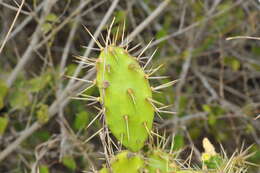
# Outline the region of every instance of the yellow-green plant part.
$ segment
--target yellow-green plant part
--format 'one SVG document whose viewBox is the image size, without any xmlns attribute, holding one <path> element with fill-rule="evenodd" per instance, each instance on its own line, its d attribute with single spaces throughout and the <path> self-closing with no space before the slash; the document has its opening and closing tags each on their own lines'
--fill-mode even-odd
<svg viewBox="0 0 260 173">
<path fill-rule="evenodd" d="M 223 161 L 222 157 L 217 153 L 215 152 L 215 148 L 208 139 L 209 138 L 204 138 L 203 141 L 203 147 L 205 151 L 206 152 L 202 153 L 202 157 L 201 160 L 202 160 L 204 169 L 214 169 L 218 168 L 222 165 Z"/>
<path fill-rule="evenodd" d="M 150 101 L 152 97 L 152 90 L 150 86 L 146 75 L 144 71 L 140 66 L 136 58 L 132 57 L 126 50 L 120 47 L 112 46 L 108 46 L 102 50 L 96 63 L 97 73 L 96 82 L 100 92 L 101 98 L 100 98 L 105 110 L 105 114 L 106 122 L 113 135 L 126 147 L 132 151 L 139 151 L 143 146 L 151 130 L 154 116 L 154 109 Z"/>
<path fill-rule="evenodd" d="M 137 154 L 127 151 L 122 151 L 113 158 L 112 159 L 111 164 L 111 168 L 103 168 L 98 172 L 101 173 L 111 173 L 109 172 L 118 173 L 141 173 L 144 166 L 144 162 L 141 156 Z"/>
<path fill-rule="evenodd" d="M 163 173 L 174 172 L 178 170 L 177 165 L 174 161 L 173 159 L 174 159 L 173 155 L 169 153 L 164 152 L 158 149 L 157 150 L 151 151 L 150 152 L 148 155 L 146 166 L 146 170 L 150 173 L 159 173 L 157 172 Z"/>
</svg>

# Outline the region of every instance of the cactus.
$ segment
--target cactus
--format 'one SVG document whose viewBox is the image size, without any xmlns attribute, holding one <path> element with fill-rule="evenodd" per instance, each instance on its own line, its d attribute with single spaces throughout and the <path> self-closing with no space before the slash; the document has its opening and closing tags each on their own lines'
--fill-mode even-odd
<svg viewBox="0 0 260 173">
<path fill-rule="evenodd" d="M 131 56 L 124 46 L 116 46 L 116 42 L 118 34 L 112 39 L 114 43 L 110 43 L 110 34 L 113 23 L 113 21 L 108 31 L 108 35 L 104 47 L 91 35 L 87 28 L 85 28 L 92 37 L 100 49 L 99 59 L 93 59 L 82 57 L 75 57 L 87 66 L 95 66 L 97 71 L 96 80 L 90 81 L 82 79 L 77 79 L 93 84 L 88 88 L 83 91 L 85 91 L 96 84 L 98 88 L 100 95 L 98 98 L 80 93 L 84 98 L 74 98 L 76 99 L 80 99 L 97 102 L 100 102 L 103 107 L 98 115 L 89 125 L 90 125 L 95 121 L 97 117 L 104 113 L 105 117 L 106 123 L 112 133 L 120 143 L 128 149 L 134 152 L 138 151 L 143 147 L 148 136 L 152 136 L 152 127 L 154 116 L 154 112 L 172 113 L 173 112 L 165 110 L 170 106 L 166 106 L 152 98 L 152 92 L 168 87 L 176 83 L 176 80 L 156 87 L 151 87 L 149 83 L 149 79 L 158 79 L 165 78 L 165 76 L 159 77 L 151 77 L 162 66 L 156 67 L 158 68 L 148 70 L 148 74 L 145 73 L 145 69 L 155 53 L 147 60 L 146 64 L 142 68 L 139 64 L 139 59 L 146 49 L 147 47 L 136 57 Z M 158 105 L 163 106 L 159 108 L 155 107 Z M 124 33 L 122 36 L 122 41 L 124 38 Z M 70 77 L 76 79 L 78 78 Z"/>
<path fill-rule="evenodd" d="M 97 74 L 96 82 L 100 92 L 101 98 L 101 102 L 105 109 L 106 122 L 113 135 L 126 147 L 132 151 L 137 151 L 142 148 L 151 130 L 154 116 L 154 109 L 149 101 L 152 97 L 152 90 L 150 86 L 146 75 L 136 59 L 130 55 L 127 51 L 122 48 L 110 45 L 102 50 L 96 64 Z"/>
<path fill-rule="evenodd" d="M 115 156 L 111 161 L 107 160 L 109 164 L 109 168 L 105 167 L 100 170 L 99 173 L 106 173 L 110 172 L 117 173 L 140 173 L 166 173 L 170 172 L 183 173 L 194 173 L 213 172 L 211 173 L 223 172 L 223 170 L 230 170 L 234 172 L 233 169 L 238 161 L 233 158 L 229 161 L 227 158 L 223 158 L 220 154 L 216 153 L 213 145 L 205 137 L 203 144 L 205 151 L 202 155 L 202 168 L 192 168 L 188 165 L 177 163 L 176 158 L 172 153 L 168 153 L 163 149 L 148 150 L 148 152 L 136 154 L 132 153 L 139 151 L 143 148 L 148 137 L 152 135 L 152 126 L 155 112 L 173 113 L 164 109 L 168 107 L 152 99 L 152 92 L 168 87 L 176 83 L 176 80 L 156 87 L 151 87 L 149 83 L 149 79 L 158 79 L 166 77 L 150 77 L 162 66 L 148 70 L 148 74 L 145 73 L 145 69 L 152 58 L 151 56 L 142 68 L 139 64 L 139 59 L 144 50 L 141 53 L 137 58 L 130 55 L 126 48 L 120 46 L 116 46 L 117 35 L 113 39 L 113 43 L 109 43 L 112 24 L 111 24 L 106 42 L 104 47 L 94 38 L 100 49 L 99 58 L 95 60 L 90 58 L 76 57 L 88 66 L 92 65 L 96 67 L 97 74 L 94 82 L 82 79 L 82 80 L 92 84 L 90 87 L 97 85 L 100 95 L 98 98 L 91 96 L 82 94 L 87 100 L 101 103 L 102 108 L 99 114 L 89 123 L 88 127 L 102 114 L 104 114 L 106 123 L 108 127 L 117 140 L 126 147 L 129 151 L 123 151 Z M 163 107 L 157 108 L 156 104 Z"/>
<path fill-rule="evenodd" d="M 229 159 L 215 152 L 215 148 L 214 147 L 207 138 L 203 138 L 203 146 L 205 151 L 201 157 L 202 163 L 202 167 L 192 167 L 187 160 L 184 162 L 178 159 L 177 155 L 167 151 L 164 149 L 151 149 L 147 151 L 149 152 L 136 154 L 128 151 L 123 151 L 115 156 L 111 160 L 111 164 L 110 168 L 103 167 L 98 173 L 125 173 L 129 172 L 134 173 L 207 173 L 223 173 L 227 172 L 234 173 L 240 173 L 245 172 L 246 168 L 245 164 L 251 164 L 244 160 L 252 154 L 247 154 L 248 150 L 242 151 L 236 155 L 234 155 Z"/>
<path fill-rule="evenodd" d="M 111 162 L 111 169 L 103 167 L 99 172 L 100 173 L 109 173 L 110 171 L 114 173 L 139 173 L 144 166 L 144 162 L 141 156 L 137 154 L 132 153 L 128 151 L 122 151 L 113 158 Z"/>
</svg>

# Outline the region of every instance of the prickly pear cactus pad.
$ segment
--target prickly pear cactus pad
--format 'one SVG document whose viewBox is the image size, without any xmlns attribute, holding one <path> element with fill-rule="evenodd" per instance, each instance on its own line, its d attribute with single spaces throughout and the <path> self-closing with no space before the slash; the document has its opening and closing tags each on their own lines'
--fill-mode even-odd
<svg viewBox="0 0 260 173">
<path fill-rule="evenodd" d="M 97 72 L 96 82 L 99 89 L 101 102 L 105 110 L 105 116 L 106 122 L 113 135 L 127 148 L 133 151 L 138 151 L 143 147 L 152 127 L 152 124 L 154 116 L 154 111 L 153 107 L 149 101 L 152 97 L 152 90 L 150 86 L 146 75 L 136 59 L 129 54 L 125 49 L 114 46 L 108 46 L 102 50 L 96 64 Z"/>
<path fill-rule="evenodd" d="M 143 159 L 139 155 L 132 153 L 128 151 L 122 151 L 121 153 L 117 154 L 115 158 L 114 157 L 111 163 L 111 169 L 107 168 L 103 168 L 98 172 L 101 173 L 109 173 L 110 171 L 110 170 L 114 173 L 140 173 L 144 165 L 144 163 Z"/>
</svg>

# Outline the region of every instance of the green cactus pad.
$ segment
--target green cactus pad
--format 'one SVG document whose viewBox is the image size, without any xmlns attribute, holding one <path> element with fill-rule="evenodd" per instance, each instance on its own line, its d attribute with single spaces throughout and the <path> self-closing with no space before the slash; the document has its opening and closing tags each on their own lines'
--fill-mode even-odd
<svg viewBox="0 0 260 173">
<path fill-rule="evenodd" d="M 117 155 L 115 156 L 117 157 L 113 158 L 111 165 L 111 169 L 107 168 L 103 168 L 98 172 L 101 173 L 107 173 L 111 172 L 108 170 L 110 170 L 114 173 L 139 173 L 143 167 L 144 166 L 144 162 L 142 158 L 138 155 L 127 151 L 123 151 Z"/>
<path fill-rule="evenodd" d="M 147 164 L 146 169 L 147 169 L 149 173 L 158 173 L 156 172 L 165 173 L 177 171 L 177 164 L 173 161 L 173 157 L 172 155 L 167 153 L 160 150 L 155 150 L 148 154 Z"/>
<path fill-rule="evenodd" d="M 152 96 L 152 91 L 148 81 L 146 75 L 136 59 L 130 55 L 127 51 L 122 48 L 113 46 L 109 46 L 103 49 L 96 64 L 97 68 L 97 77 L 96 81 L 101 95 L 101 102 L 105 109 L 105 114 L 106 122 L 113 135 L 127 148 L 132 151 L 138 151 L 143 147 L 152 127 L 152 124 L 154 116 L 154 110 L 149 101 Z"/>
</svg>

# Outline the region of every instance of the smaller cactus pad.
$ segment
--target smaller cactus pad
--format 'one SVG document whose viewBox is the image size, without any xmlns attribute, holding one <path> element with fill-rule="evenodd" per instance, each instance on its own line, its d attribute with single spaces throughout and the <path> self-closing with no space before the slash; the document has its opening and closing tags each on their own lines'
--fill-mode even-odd
<svg viewBox="0 0 260 173">
<path fill-rule="evenodd" d="M 158 173 L 156 172 L 165 173 L 177 171 L 177 165 L 174 161 L 173 159 L 174 159 L 172 155 L 157 149 L 158 150 L 151 151 L 148 155 L 148 157 L 146 165 L 146 169 L 147 169 L 149 173 Z"/>
<path fill-rule="evenodd" d="M 113 173 L 140 173 L 144 165 L 144 163 L 143 159 L 139 155 L 132 153 L 128 151 L 122 151 L 122 152 L 116 155 L 115 158 L 112 159 L 111 165 L 111 169 L 107 168 L 103 168 L 98 172 L 101 173 L 110 173 L 110 169 Z"/>
</svg>

